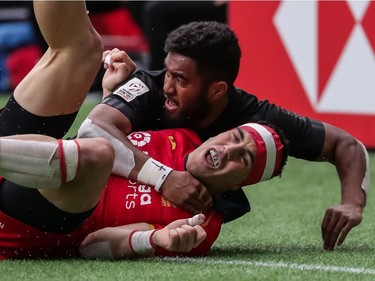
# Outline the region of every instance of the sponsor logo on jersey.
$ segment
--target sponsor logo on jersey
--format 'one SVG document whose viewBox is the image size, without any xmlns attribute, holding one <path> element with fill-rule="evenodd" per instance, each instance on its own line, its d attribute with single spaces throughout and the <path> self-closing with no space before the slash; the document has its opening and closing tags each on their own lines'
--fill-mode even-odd
<svg viewBox="0 0 375 281">
<path fill-rule="evenodd" d="M 174 208 L 177 206 L 173 204 L 167 199 L 162 195 L 161 194 L 162 206 L 165 207 L 174 207 Z"/>
<path fill-rule="evenodd" d="M 152 197 L 151 195 L 152 189 L 151 187 L 147 185 L 141 184 L 135 181 L 129 180 L 129 182 L 127 188 L 132 189 L 127 192 L 127 194 L 125 200 L 125 208 L 129 210 L 137 208 L 137 206 L 142 206 L 151 205 L 152 203 Z"/>
<path fill-rule="evenodd" d="M 149 133 L 143 132 L 137 132 L 133 133 L 132 132 L 129 136 L 128 134 L 128 138 L 134 146 L 141 147 L 142 147 L 147 144 L 149 144 L 151 140 L 151 136 Z"/>
<path fill-rule="evenodd" d="M 112 94 L 122 97 L 125 101 L 129 102 L 131 101 L 138 96 L 139 96 L 149 91 L 149 88 L 141 80 L 137 78 L 133 78 L 123 85 L 116 89 L 114 93 Z"/>
<path fill-rule="evenodd" d="M 168 138 L 171 144 L 172 151 L 175 150 L 175 149 L 177 145 L 175 141 L 173 136 L 168 136 Z"/>
</svg>

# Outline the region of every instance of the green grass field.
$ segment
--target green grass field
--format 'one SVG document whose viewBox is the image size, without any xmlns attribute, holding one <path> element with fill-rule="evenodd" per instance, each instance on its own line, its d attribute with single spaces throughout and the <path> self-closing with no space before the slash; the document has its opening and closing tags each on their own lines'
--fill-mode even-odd
<svg viewBox="0 0 375 281">
<path fill-rule="evenodd" d="M 153 259 L 115 262 L 74 260 L 54 261 L 0 261 L 0 281 L 13 280 L 67 280 L 71 281 L 78 280 L 122 280 L 126 281 L 133 280 L 229 280 L 233 281 L 244 280 L 375 280 L 375 237 L 372 232 L 375 228 L 375 197 L 371 189 L 362 224 L 352 230 L 344 244 L 332 252 L 323 251 L 320 230 L 321 219 L 327 207 L 340 202 L 340 189 L 334 166 L 324 163 L 310 163 L 290 158 L 282 178 L 259 184 L 246 190 L 252 209 L 250 213 L 235 221 L 224 225 L 220 236 L 208 257 L 191 259 L 182 258 L 170 259 Z M 86 114 L 95 100 L 86 103 L 79 114 L 76 126 Z M 370 161 L 374 163 L 375 153 L 371 152 Z M 375 171 L 371 167 L 371 177 L 375 178 Z M 75 133 L 76 125 L 71 132 Z"/>
</svg>

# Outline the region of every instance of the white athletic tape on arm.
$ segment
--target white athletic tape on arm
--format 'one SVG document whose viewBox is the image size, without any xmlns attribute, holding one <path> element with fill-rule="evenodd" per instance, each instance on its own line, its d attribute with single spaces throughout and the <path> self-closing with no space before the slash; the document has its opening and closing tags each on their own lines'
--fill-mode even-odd
<svg viewBox="0 0 375 281">
<path fill-rule="evenodd" d="M 369 190 L 370 184 L 370 167 L 369 156 L 367 151 L 365 147 L 361 142 L 357 140 L 357 141 L 362 147 L 363 151 L 365 155 L 366 165 L 366 170 L 364 178 L 363 178 L 361 186 L 364 191 L 366 195 L 367 198 Z"/>
<path fill-rule="evenodd" d="M 80 248 L 80 253 L 83 258 L 88 259 L 114 260 L 112 259 L 114 259 L 112 251 L 110 245 L 109 241 L 104 241 L 106 242 L 99 242 L 91 244 L 86 247 L 82 248 Z"/>
<path fill-rule="evenodd" d="M 86 119 L 79 128 L 78 133 L 78 138 L 84 138 L 101 137 L 111 142 L 114 148 L 115 152 L 115 159 L 114 164 L 112 169 L 112 173 L 124 177 L 128 177 L 130 173 L 135 166 L 135 161 L 133 152 L 125 145 L 120 141 L 98 126 L 93 123 L 91 119 Z"/>
<path fill-rule="evenodd" d="M 159 192 L 162 185 L 168 176 L 172 171 L 171 167 L 166 166 L 159 162 L 151 158 L 149 158 L 142 167 L 138 174 L 137 179 L 138 182 L 141 182 L 148 185 L 154 186 L 156 191 Z"/>
<path fill-rule="evenodd" d="M 152 237 L 156 230 L 150 230 L 148 231 L 134 231 L 130 234 L 129 239 L 129 245 L 132 251 L 138 254 L 143 255 L 151 253 L 155 246 L 152 240 Z"/>
</svg>

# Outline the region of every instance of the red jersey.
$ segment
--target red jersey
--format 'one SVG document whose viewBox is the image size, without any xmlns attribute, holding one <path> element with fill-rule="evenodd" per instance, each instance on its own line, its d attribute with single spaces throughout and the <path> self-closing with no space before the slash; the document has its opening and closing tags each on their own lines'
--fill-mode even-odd
<svg viewBox="0 0 375 281">
<path fill-rule="evenodd" d="M 162 227 L 177 219 L 192 217 L 190 213 L 172 204 L 153 188 L 125 178 L 111 175 L 100 201 L 90 218 L 78 229 L 68 234 L 56 234 L 43 232 L 11 218 L 0 212 L 0 258 L 62 258 L 78 256 L 78 248 L 80 243 L 87 234 L 100 228 L 141 222 L 145 222 L 153 225 L 157 228 Z M 145 153 L 164 164 L 176 170 L 185 171 L 185 161 L 189 153 L 202 143 L 199 138 L 193 131 L 182 129 L 157 131 L 132 133 L 129 137 L 132 143 Z M 183 255 L 205 255 L 219 235 L 223 219 L 220 213 L 211 210 L 206 213 L 206 220 L 203 227 L 207 233 L 207 237 L 196 249 Z M 170 255 L 175 254 L 165 251 L 159 251 L 155 254 Z"/>
<path fill-rule="evenodd" d="M 112 175 L 108 181 L 107 186 L 95 211 L 86 224 L 101 228 L 111 226 L 116 226 L 140 222 L 146 222 L 157 227 L 165 226 L 175 220 L 183 218 L 188 218 L 192 216 L 189 212 L 177 207 L 171 203 L 163 196 L 151 187 L 125 178 Z M 182 171 L 185 170 L 185 163 L 189 153 L 201 144 L 201 140 L 194 132 L 184 129 L 167 129 L 167 130 L 144 132 L 137 132 L 129 135 L 130 141 L 142 151 L 154 159 L 176 170 Z M 186 255 L 202 255 L 207 253 L 219 234 L 222 222 L 222 215 L 211 210 L 206 213 L 206 221 L 203 225 L 207 233 L 207 237 L 198 248 L 194 249 L 191 253 L 186 253 Z M 163 255 L 167 254 L 163 251 Z"/>
</svg>

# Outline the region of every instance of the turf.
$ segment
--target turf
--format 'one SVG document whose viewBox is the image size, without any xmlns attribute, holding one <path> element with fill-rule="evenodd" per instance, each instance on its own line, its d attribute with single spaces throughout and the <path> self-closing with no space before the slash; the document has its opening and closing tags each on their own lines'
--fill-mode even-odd
<svg viewBox="0 0 375 281">
<path fill-rule="evenodd" d="M 155 259 L 131 261 L 119 261 L 113 262 L 74 260 L 36 261 L 0 261 L 0 280 L 70 280 L 181 280 L 319 280 L 375 280 L 375 240 L 372 232 L 375 228 L 375 199 L 371 190 L 362 224 L 352 230 L 343 245 L 332 252 L 323 251 L 320 230 L 321 220 L 327 207 L 340 202 L 340 191 L 339 182 L 334 167 L 326 163 L 311 163 L 290 158 L 282 178 L 259 184 L 246 190 L 252 209 L 250 213 L 235 221 L 224 225 L 220 236 L 208 257 L 192 259 Z M 86 102 L 80 113 L 72 132 L 74 134 L 79 123 L 89 109 L 98 101 L 94 98 Z M 375 153 L 371 152 L 370 161 L 375 162 Z M 375 177 L 375 171 L 371 167 L 371 177 Z"/>
</svg>

